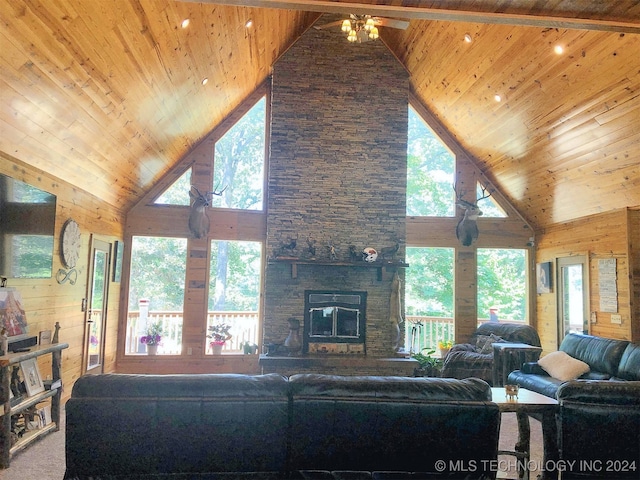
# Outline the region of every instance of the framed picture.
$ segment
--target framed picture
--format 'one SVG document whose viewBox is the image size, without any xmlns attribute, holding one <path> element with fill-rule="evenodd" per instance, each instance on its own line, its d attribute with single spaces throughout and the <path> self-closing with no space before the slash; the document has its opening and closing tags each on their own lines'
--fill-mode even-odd
<svg viewBox="0 0 640 480">
<path fill-rule="evenodd" d="M 51 344 L 52 340 L 52 331 L 50 330 L 44 330 L 39 332 L 39 344 L 42 345 L 47 345 Z"/>
<path fill-rule="evenodd" d="M 31 358 L 20 362 L 20 367 L 22 371 L 22 375 L 24 380 L 24 384 L 28 397 L 44 391 L 45 389 L 38 367 L 36 358 Z"/>
<path fill-rule="evenodd" d="M 537 294 L 550 293 L 553 291 L 552 276 L 552 262 L 546 262 L 542 263 L 538 263 L 536 268 L 537 280 Z"/>
<path fill-rule="evenodd" d="M 112 277 L 112 282 L 120 282 L 121 280 L 122 267 L 123 257 L 123 251 L 124 247 L 123 243 L 119 241 L 115 241 L 114 244 L 113 262 Z"/>
</svg>

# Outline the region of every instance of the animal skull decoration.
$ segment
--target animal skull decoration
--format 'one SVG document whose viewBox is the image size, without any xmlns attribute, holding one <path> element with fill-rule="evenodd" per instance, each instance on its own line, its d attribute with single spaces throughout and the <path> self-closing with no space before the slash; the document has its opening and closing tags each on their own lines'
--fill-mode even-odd
<svg viewBox="0 0 640 480">
<path fill-rule="evenodd" d="M 470 246 L 476 241 L 479 235 L 477 220 L 483 213 L 478 207 L 477 205 L 480 200 L 490 197 L 491 193 L 486 194 L 486 188 L 482 186 L 482 196 L 476 200 L 475 204 L 462 199 L 463 193 L 459 194 L 458 193 L 454 184 L 454 192 L 456 192 L 456 205 L 464 210 L 464 216 L 458 223 L 456 227 L 456 236 L 463 246 Z"/>
</svg>

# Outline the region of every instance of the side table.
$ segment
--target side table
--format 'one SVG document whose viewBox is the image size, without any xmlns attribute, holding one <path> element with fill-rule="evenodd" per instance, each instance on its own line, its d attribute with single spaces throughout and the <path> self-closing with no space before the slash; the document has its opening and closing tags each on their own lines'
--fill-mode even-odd
<svg viewBox="0 0 640 480">
<path fill-rule="evenodd" d="M 507 382 L 508 375 L 513 371 L 519 369 L 524 362 L 534 362 L 538 360 L 543 348 L 521 343 L 493 343 L 493 354 L 494 352 L 492 378 L 494 387 L 503 387 Z"/>
<path fill-rule="evenodd" d="M 558 407 L 557 400 L 520 387 L 517 398 L 508 398 L 503 387 L 491 387 L 492 401 L 497 404 L 501 413 L 508 412 L 516 412 L 518 427 L 518 441 L 513 451 L 499 451 L 498 455 L 513 455 L 521 461 L 519 473 L 519 479 L 529 480 L 529 472 L 527 466 L 530 459 L 530 430 L 529 415 L 541 419 L 543 438 L 543 470 L 538 477 L 539 480 L 555 480 L 559 477 L 556 468 L 558 457 L 556 415 Z"/>
</svg>

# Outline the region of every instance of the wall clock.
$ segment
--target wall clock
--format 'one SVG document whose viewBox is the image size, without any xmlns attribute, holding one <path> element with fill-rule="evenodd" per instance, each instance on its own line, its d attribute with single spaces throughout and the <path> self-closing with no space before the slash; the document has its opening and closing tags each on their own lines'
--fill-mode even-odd
<svg viewBox="0 0 640 480">
<path fill-rule="evenodd" d="M 62 228 L 60 243 L 61 247 L 61 254 L 62 260 L 66 267 L 71 269 L 75 267 L 79 258 L 81 243 L 81 236 L 79 226 L 73 219 L 69 219 L 65 223 Z"/>
</svg>

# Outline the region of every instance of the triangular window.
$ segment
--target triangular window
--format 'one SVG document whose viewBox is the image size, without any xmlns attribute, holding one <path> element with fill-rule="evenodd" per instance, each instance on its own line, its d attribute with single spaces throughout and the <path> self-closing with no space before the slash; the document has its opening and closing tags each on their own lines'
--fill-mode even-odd
<svg viewBox="0 0 640 480">
<path fill-rule="evenodd" d="M 189 194 L 191 182 L 191 168 L 190 168 L 169 187 L 155 200 L 154 204 L 177 205 L 183 205 L 190 206 L 190 199 Z"/>
<path fill-rule="evenodd" d="M 477 202 L 478 208 L 482 211 L 483 217 L 496 218 L 505 218 L 508 216 L 505 212 L 499 205 L 492 195 L 488 197 L 482 199 Z M 476 193 L 478 200 L 489 193 L 486 189 L 484 191 L 482 186 L 479 182 L 477 185 Z"/>
</svg>

